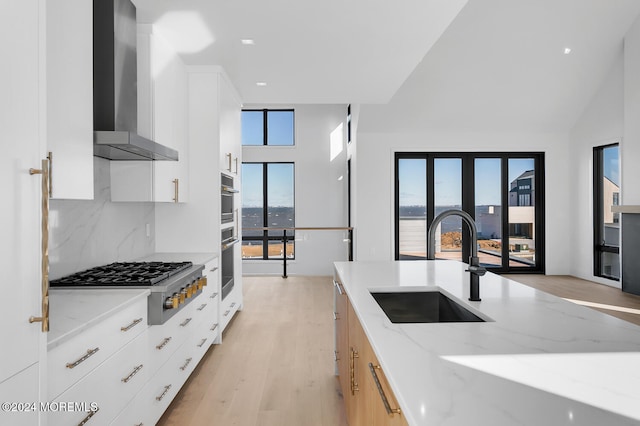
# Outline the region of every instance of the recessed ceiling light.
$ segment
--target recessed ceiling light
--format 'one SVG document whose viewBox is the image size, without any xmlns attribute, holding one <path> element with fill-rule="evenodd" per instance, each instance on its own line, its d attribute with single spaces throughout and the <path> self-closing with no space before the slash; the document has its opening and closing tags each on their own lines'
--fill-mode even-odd
<svg viewBox="0 0 640 426">
<path fill-rule="evenodd" d="M 252 39 L 242 39 L 241 42 L 244 45 L 254 45 L 255 43 L 256 42 Z"/>
<path fill-rule="evenodd" d="M 265 82 L 257 82 L 256 84 L 257 86 L 262 87 L 267 86 L 267 83 Z"/>
<path fill-rule="evenodd" d="M 564 49 L 564 54 L 566 55 L 570 54 L 572 49 L 568 47 L 567 47 L 565 48 Z"/>
</svg>

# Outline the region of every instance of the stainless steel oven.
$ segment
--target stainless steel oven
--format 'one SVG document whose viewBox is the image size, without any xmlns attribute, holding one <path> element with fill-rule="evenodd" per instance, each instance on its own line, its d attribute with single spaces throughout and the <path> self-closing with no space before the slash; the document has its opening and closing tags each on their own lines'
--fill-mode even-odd
<svg viewBox="0 0 640 426">
<path fill-rule="evenodd" d="M 234 221 L 234 195 L 239 192 L 239 191 L 234 188 L 234 181 L 233 177 L 225 174 L 221 174 L 221 223 L 230 223 Z"/>
<path fill-rule="evenodd" d="M 238 242 L 238 238 L 234 234 L 234 227 L 221 229 L 221 260 L 220 264 L 221 268 L 221 293 L 222 301 L 230 293 L 234 286 L 234 245 Z"/>
</svg>

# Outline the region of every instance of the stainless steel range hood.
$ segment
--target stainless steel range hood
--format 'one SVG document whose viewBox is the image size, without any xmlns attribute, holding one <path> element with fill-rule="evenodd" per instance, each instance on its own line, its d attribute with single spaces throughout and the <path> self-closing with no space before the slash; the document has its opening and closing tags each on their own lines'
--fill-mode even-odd
<svg viewBox="0 0 640 426">
<path fill-rule="evenodd" d="M 94 90 L 94 155 L 100 157 L 112 160 L 179 160 L 178 152 L 137 134 L 137 98 L 136 9 L 130 0 L 93 0 Z"/>
</svg>

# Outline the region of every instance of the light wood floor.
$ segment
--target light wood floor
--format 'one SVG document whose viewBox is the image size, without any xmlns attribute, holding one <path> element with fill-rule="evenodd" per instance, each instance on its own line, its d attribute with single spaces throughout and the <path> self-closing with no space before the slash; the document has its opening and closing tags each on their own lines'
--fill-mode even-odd
<svg viewBox="0 0 640 426">
<path fill-rule="evenodd" d="M 329 277 L 290 277 L 286 280 L 279 277 L 244 277 L 244 308 L 228 327 L 223 337 L 223 344 L 212 347 L 172 403 L 158 424 L 162 426 L 178 425 L 239 426 L 287 426 L 292 425 L 343 426 L 347 424 L 341 395 L 337 379 L 334 375 L 333 350 L 333 286 Z M 640 296 L 629 295 L 614 288 L 568 276 L 508 275 L 514 280 L 561 297 L 606 305 L 598 310 L 640 325 Z"/>
<path fill-rule="evenodd" d="M 330 277 L 290 277 L 286 279 L 275 277 L 243 277 L 244 295 L 244 306 L 223 334 L 223 344 L 211 348 L 167 410 L 158 425 L 192 425 L 225 426 L 235 425 L 286 426 L 290 425 L 337 426 L 347 425 L 342 397 L 334 370 L 333 297 L 333 285 Z"/>
</svg>

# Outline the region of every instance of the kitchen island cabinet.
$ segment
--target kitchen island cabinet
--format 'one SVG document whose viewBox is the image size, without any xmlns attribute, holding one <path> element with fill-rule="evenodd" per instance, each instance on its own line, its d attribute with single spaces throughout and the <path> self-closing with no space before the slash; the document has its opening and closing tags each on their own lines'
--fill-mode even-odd
<svg viewBox="0 0 640 426">
<path fill-rule="evenodd" d="M 445 424 L 537 425 L 542 424 L 566 425 L 637 424 L 640 419 L 638 377 L 635 367 L 640 360 L 640 327 L 548 294 L 488 272 L 480 281 L 481 302 L 469 302 L 469 277 L 465 264 L 453 261 L 433 261 L 387 262 L 335 262 L 335 280 L 341 282 L 374 356 L 382 371 L 408 425 Z M 484 322 L 435 323 L 392 323 L 371 295 L 372 290 L 390 292 L 439 291 L 482 318 Z"/>
</svg>

